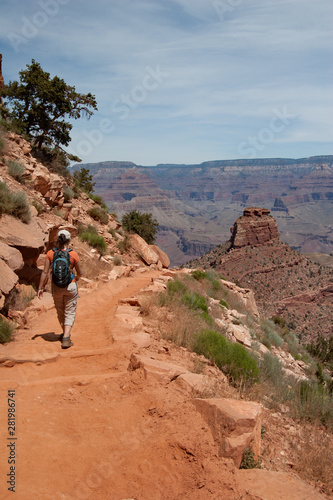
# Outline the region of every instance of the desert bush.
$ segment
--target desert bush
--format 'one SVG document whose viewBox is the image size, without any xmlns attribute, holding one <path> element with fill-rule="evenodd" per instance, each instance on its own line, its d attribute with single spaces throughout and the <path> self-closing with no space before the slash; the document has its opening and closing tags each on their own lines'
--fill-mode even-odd
<svg viewBox="0 0 333 500">
<path fill-rule="evenodd" d="M 95 206 L 97 207 L 93 207 L 87 211 L 88 215 L 89 215 L 95 220 L 100 222 L 104 224 L 107 224 L 109 221 L 109 217 L 107 211 L 99 206 Z"/>
<path fill-rule="evenodd" d="M 39 215 L 44 212 L 45 212 L 45 209 L 42 204 L 41 204 L 35 199 L 33 199 L 31 204 L 36 208 L 38 215 Z"/>
<path fill-rule="evenodd" d="M 228 303 L 224 300 L 222 298 L 219 303 L 221 306 L 226 308 L 229 309 Z"/>
<path fill-rule="evenodd" d="M 103 236 L 99 235 L 95 227 L 91 225 L 86 226 L 88 227 L 81 226 L 79 229 L 78 235 L 81 240 L 87 242 L 91 247 L 95 248 L 103 255 L 107 250 L 107 245 Z"/>
<path fill-rule="evenodd" d="M 296 415 L 311 421 L 318 421 L 330 428 L 333 429 L 333 396 L 327 391 L 323 385 L 316 383 L 318 382 L 304 380 L 298 383 L 296 387 L 296 394 L 295 405 Z"/>
<path fill-rule="evenodd" d="M 34 290 L 33 286 L 24 289 L 16 295 L 15 300 L 15 304 L 14 309 L 20 311 L 21 311 L 25 310 L 30 303 L 36 296 L 37 294 L 35 288 Z"/>
<path fill-rule="evenodd" d="M 110 229 L 109 227 L 108 232 L 111 234 L 115 241 L 119 240 L 118 239 L 117 233 L 116 233 L 115 229 L 111 228 Z"/>
<path fill-rule="evenodd" d="M 312 355 L 322 362 L 329 362 L 333 361 L 333 336 L 325 339 L 322 335 L 317 338 L 317 340 L 312 342 L 308 345 L 307 344 L 307 349 L 310 353 Z"/>
<path fill-rule="evenodd" d="M 1 317 L 0 318 L 0 343 L 2 344 L 6 343 L 10 341 L 15 330 L 15 325 L 9 321 Z"/>
<path fill-rule="evenodd" d="M 9 175 L 15 179 L 17 181 L 23 184 L 25 183 L 26 177 L 26 170 L 24 166 L 20 163 L 16 161 L 10 160 L 9 159 L 7 164 L 8 168 L 8 171 Z"/>
<path fill-rule="evenodd" d="M 186 292 L 187 291 L 187 287 L 185 286 L 183 282 L 178 279 L 174 280 L 167 283 L 167 291 L 170 296 L 174 296 L 176 294 L 182 294 Z"/>
<path fill-rule="evenodd" d="M 105 209 L 107 212 L 108 208 L 102 197 L 98 195 L 91 193 L 89 194 L 89 198 L 93 200 L 93 201 L 99 205 L 104 209 Z"/>
<path fill-rule="evenodd" d="M 155 240 L 158 229 L 158 223 L 151 213 L 142 213 L 136 210 L 126 213 L 122 218 L 122 225 L 126 231 L 135 233 L 142 237 L 148 244 L 154 244 Z"/>
<path fill-rule="evenodd" d="M 116 266 L 120 266 L 122 264 L 122 260 L 120 256 L 119 255 L 115 255 L 113 258 L 113 264 Z"/>
<path fill-rule="evenodd" d="M 66 203 L 70 201 L 74 198 L 74 192 L 68 185 L 64 185 L 63 188 L 63 192 L 64 200 Z"/>
<path fill-rule="evenodd" d="M 130 248 L 131 248 L 131 243 L 128 235 L 126 234 L 123 239 L 118 242 L 117 245 L 117 246 L 121 252 L 122 253 L 123 253 Z"/>
<path fill-rule="evenodd" d="M 276 330 L 275 323 L 270 320 L 266 320 L 261 323 L 261 328 L 263 332 L 264 336 L 262 340 L 262 342 L 266 347 L 270 348 L 272 344 L 278 347 L 282 347 L 283 343 L 283 340 L 279 335 Z"/>
<path fill-rule="evenodd" d="M 227 374 L 231 381 L 236 383 L 241 382 L 247 385 L 251 385 L 255 382 L 259 380 L 259 369 L 256 361 L 241 344 L 232 343 L 223 336 L 212 330 L 203 330 L 200 334 L 196 336 L 194 350 L 198 354 L 203 355 L 215 363 L 220 370 Z"/>
<path fill-rule="evenodd" d="M 9 190 L 8 186 L 4 182 L 0 182 L 0 215 L 5 214 L 11 215 L 21 220 L 25 223 L 29 223 L 31 217 L 30 210 L 30 206 L 26 194 L 23 192 L 18 192 L 14 193 Z"/>
<path fill-rule="evenodd" d="M 5 214 L 11 213 L 12 207 L 12 197 L 11 192 L 8 187 L 6 183 L 2 182 L 0 182 L 0 215 Z"/>
<path fill-rule="evenodd" d="M 249 448 L 245 449 L 240 467 L 240 469 L 248 469 L 261 468 L 262 466 L 262 461 L 260 457 L 256 460 L 254 452 Z"/>
<path fill-rule="evenodd" d="M 21 220 L 25 223 L 29 223 L 31 219 L 30 206 L 29 202 L 25 193 L 23 192 L 17 192 L 12 194 L 12 200 L 13 204 L 12 215 Z"/>
<path fill-rule="evenodd" d="M 205 279 L 207 275 L 205 274 L 207 273 L 201 270 L 197 269 L 198 270 L 194 270 L 191 274 L 191 276 L 195 279 L 199 281 Z"/>
<path fill-rule="evenodd" d="M 182 296 L 181 300 L 183 304 L 187 306 L 191 309 L 197 310 L 201 310 L 206 313 L 208 313 L 208 307 L 206 301 L 206 299 L 201 295 L 196 292 L 188 291 L 186 291 Z"/>
</svg>

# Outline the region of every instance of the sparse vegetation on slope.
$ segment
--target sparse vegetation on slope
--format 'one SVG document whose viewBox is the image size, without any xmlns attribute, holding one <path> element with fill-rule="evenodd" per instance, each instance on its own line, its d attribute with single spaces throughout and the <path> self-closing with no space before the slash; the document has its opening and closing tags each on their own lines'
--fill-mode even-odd
<svg viewBox="0 0 333 500">
<path fill-rule="evenodd" d="M 0 181 L 0 215 L 5 214 L 11 215 L 19 219 L 25 223 L 29 223 L 31 219 L 30 208 L 29 202 L 25 192 L 21 191 L 15 192 L 10 191 L 6 183 Z"/>
<path fill-rule="evenodd" d="M 226 374 L 231 382 L 242 389 L 248 396 L 261 399 L 267 407 L 277 409 L 284 404 L 291 416 L 313 422 L 318 421 L 333 430 L 333 402 L 332 389 L 328 379 L 323 373 L 321 377 L 316 362 L 312 360 L 305 350 L 290 333 L 283 319 L 278 317 L 267 320 L 256 319 L 249 314 L 244 315 L 245 308 L 225 288 L 220 278 L 218 290 L 212 290 L 211 283 L 219 279 L 217 273 L 196 270 L 190 275 L 178 275 L 178 278 L 168 283 L 166 292 L 160 294 L 158 302 L 160 306 L 168 309 L 172 316 L 172 322 L 161 325 L 165 337 L 211 360 L 222 372 Z M 227 296 L 233 307 L 242 311 L 238 319 L 231 322 L 246 328 L 252 335 L 252 349 L 246 348 L 238 343 L 231 342 L 226 338 L 227 330 L 217 320 L 224 314 L 223 309 L 228 313 L 229 309 L 220 306 L 221 297 Z M 279 352 L 286 352 L 297 365 L 295 358 L 308 360 L 306 364 L 302 361 L 305 368 L 302 378 L 287 370 L 278 356 Z M 266 345 L 271 350 L 262 355 L 259 349 L 260 343 Z M 214 302 L 209 301 L 209 296 L 214 293 Z M 214 305 L 217 300 L 218 306 Z"/>
</svg>

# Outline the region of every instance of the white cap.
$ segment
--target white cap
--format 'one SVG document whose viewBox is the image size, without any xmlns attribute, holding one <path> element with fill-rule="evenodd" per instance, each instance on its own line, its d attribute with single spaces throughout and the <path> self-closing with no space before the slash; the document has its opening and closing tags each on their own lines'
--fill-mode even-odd
<svg viewBox="0 0 333 500">
<path fill-rule="evenodd" d="M 62 234 L 65 238 L 65 240 L 70 241 L 71 239 L 71 235 L 69 231 L 62 229 L 64 230 L 60 230 L 57 235 L 57 236 L 58 241 L 61 235 L 62 237 Z"/>
</svg>

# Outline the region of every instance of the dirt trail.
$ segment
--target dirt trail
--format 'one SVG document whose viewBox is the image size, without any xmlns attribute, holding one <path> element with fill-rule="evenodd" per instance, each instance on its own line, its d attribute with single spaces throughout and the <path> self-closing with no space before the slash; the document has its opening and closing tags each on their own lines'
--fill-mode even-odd
<svg viewBox="0 0 333 500">
<path fill-rule="evenodd" d="M 119 299 L 136 295 L 158 274 L 155 270 L 99 285 L 95 290 L 81 293 L 78 306 L 77 319 L 72 331 L 74 347 L 63 351 L 57 335 L 61 334 L 53 308 L 40 313 L 28 330 L 22 331 L 18 340 L 0 347 L 0 358 L 10 360 L 0 367 L 0 386 L 1 408 L 0 425 L 2 440 L 0 459 L 0 499 L 13 498 L 8 483 L 10 447 L 3 443 L 11 443 L 15 456 L 15 499 L 68 500 L 72 499 L 201 500 L 209 499 L 224 500 L 283 500 L 314 500 L 324 498 L 312 490 L 312 495 L 294 492 L 296 483 L 284 485 L 282 480 L 276 496 L 271 491 L 262 495 L 250 492 L 252 485 L 234 468 L 231 462 L 218 457 L 216 446 L 207 425 L 196 411 L 188 393 L 172 382 L 168 383 L 156 377 L 146 377 L 142 370 L 131 372 L 127 370 L 132 352 L 138 354 L 143 351 L 156 359 L 162 359 L 164 354 L 159 354 L 158 341 L 153 339 L 149 348 L 141 349 L 126 338 L 132 328 L 114 317 Z M 9 439 L 7 417 L 7 395 L 10 390 L 15 391 L 15 440 Z M 183 351 L 174 352 L 178 362 L 189 365 L 191 358 Z M 265 490 L 268 481 L 264 478 L 256 482 Z M 125 339 L 114 342 L 112 338 L 121 336 Z"/>
</svg>

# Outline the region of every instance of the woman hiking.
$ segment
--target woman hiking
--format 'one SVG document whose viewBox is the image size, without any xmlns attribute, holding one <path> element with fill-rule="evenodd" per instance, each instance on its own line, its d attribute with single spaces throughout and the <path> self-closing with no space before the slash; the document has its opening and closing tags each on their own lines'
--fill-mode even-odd
<svg viewBox="0 0 333 500">
<path fill-rule="evenodd" d="M 80 279 L 81 273 L 78 254 L 73 250 L 69 248 L 71 236 L 68 230 L 60 230 L 57 235 L 57 246 L 47 252 L 43 271 L 40 278 L 40 282 L 38 292 L 38 297 L 40 300 L 43 295 L 44 288 L 47 283 L 50 269 L 52 269 L 52 293 L 59 322 L 63 329 L 63 332 L 60 337 L 62 340 L 62 348 L 65 349 L 73 345 L 70 336 L 71 329 L 74 323 L 76 313 L 78 293 L 77 282 Z M 73 271 L 75 267 L 76 277 Z"/>
</svg>

